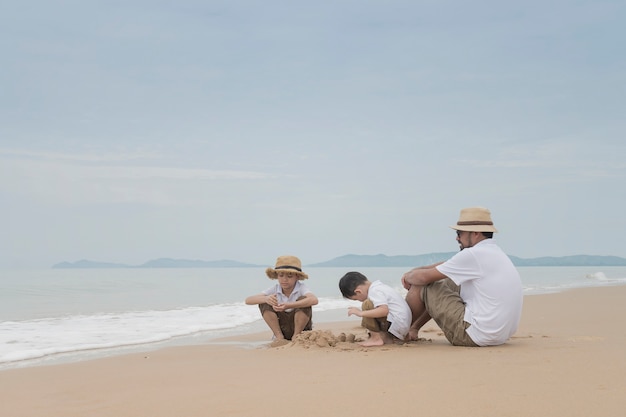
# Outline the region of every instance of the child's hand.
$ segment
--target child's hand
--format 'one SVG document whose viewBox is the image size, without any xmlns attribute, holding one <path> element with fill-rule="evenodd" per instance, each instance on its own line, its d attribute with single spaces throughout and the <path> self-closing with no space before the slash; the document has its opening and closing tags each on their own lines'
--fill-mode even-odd
<svg viewBox="0 0 626 417">
<path fill-rule="evenodd" d="M 266 297 L 266 303 L 274 307 L 278 305 L 277 295 L 275 294 L 271 295 Z"/>
<path fill-rule="evenodd" d="M 287 305 L 285 304 L 277 304 L 273 306 L 273 310 L 277 312 L 283 312 L 287 309 Z"/>
<path fill-rule="evenodd" d="M 355 315 L 361 317 L 362 313 L 362 312 L 359 308 L 355 307 L 349 307 L 348 310 L 348 316 Z"/>
</svg>

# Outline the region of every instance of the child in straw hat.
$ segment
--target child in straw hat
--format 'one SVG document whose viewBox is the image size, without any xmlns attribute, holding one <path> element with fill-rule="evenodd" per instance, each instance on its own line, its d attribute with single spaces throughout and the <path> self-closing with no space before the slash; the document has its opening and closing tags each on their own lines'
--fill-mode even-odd
<svg viewBox="0 0 626 417">
<path fill-rule="evenodd" d="M 303 282 L 309 276 L 303 272 L 300 259 L 294 256 L 281 256 L 277 258 L 275 268 L 266 268 L 266 275 L 271 279 L 276 279 L 278 282 L 261 293 L 246 298 L 245 303 L 249 305 L 258 305 L 263 318 L 273 333 L 274 345 L 290 340 L 303 331 L 312 329 L 312 306 L 318 304 L 318 299 Z"/>
</svg>

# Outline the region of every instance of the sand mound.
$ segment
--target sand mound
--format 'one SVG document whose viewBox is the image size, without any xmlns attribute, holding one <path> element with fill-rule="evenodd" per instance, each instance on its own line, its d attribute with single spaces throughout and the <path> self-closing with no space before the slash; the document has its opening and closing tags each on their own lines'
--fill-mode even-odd
<svg viewBox="0 0 626 417">
<path fill-rule="evenodd" d="M 295 346 L 307 348 L 329 348 L 350 349 L 361 348 L 356 342 L 362 341 L 362 339 L 351 333 L 347 334 L 343 332 L 338 335 L 334 335 L 330 330 L 314 330 L 303 332 L 296 336 L 288 346 Z M 283 346 L 287 346 L 287 344 L 283 344 Z"/>
<path fill-rule="evenodd" d="M 359 343 L 367 339 L 367 333 L 362 334 L 346 333 L 342 332 L 337 335 L 333 334 L 331 330 L 313 330 L 302 332 L 291 340 L 275 340 L 270 345 L 271 348 L 287 348 L 322 349 L 327 348 L 339 350 L 366 350 L 370 347 L 363 346 Z M 430 342 L 433 340 L 420 338 L 416 341 L 410 342 L 400 342 L 392 344 L 398 346 L 407 346 L 419 343 Z M 385 345 L 385 350 L 393 345 Z"/>
</svg>

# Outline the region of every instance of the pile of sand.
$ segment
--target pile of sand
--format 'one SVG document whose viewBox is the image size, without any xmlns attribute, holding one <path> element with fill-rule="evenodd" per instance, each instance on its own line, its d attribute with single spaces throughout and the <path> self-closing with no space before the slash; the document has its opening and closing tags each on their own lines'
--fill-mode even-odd
<svg viewBox="0 0 626 417">
<path fill-rule="evenodd" d="M 341 333 L 337 335 L 333 334 L 330 330 L 313 330 L 311 331 L 305 331 L 294 337 L 292 341 L 282 340 L 275 341 L 269 346 L 274 347 L 296 347 L 294 346 L 305 348 L 335 348 L 347 350 L 351 350 L 362 347 L 356 343 L 361 342 L 362 338 L 352 333 Z"/>
</svg>

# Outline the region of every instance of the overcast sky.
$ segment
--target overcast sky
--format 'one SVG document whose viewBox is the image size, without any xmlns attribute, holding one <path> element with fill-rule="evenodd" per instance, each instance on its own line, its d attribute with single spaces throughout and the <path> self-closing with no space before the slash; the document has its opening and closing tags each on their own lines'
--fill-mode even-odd
<svg viewBox="0 0 626 417">
<path fill-rule="evenodd" d="M 459 250 L 451 226 L 464 206 L 488 206 L 498 229 L 497 241 L 508 254 L 525 257 L 585 254 L 626 256 L 626 25 L 626 4 L 622 1 L 341 1 L 236 1 L 179 0 L 77 1 L 1 1 L 0 23 L 0 268 L 49 267 L 56 262 L 85 259 L 136 264 L 160 257 L 210 260 L 229 259 L 271 266 L 280 254 L 295 254 L 307 265 L 347 254 L 411 255 Z"/>
</svg>

